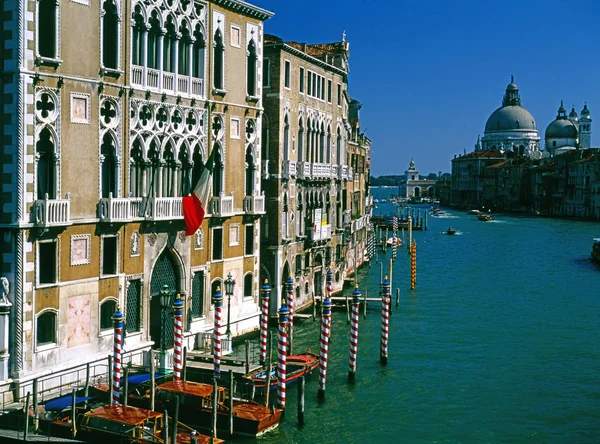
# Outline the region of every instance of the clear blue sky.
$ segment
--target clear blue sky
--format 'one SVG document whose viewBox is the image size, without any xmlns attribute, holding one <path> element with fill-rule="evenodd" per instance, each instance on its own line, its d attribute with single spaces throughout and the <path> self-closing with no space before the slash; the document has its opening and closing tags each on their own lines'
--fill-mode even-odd
<svg viewBox="0 0 600 444">
<path fill-rule="evenodd" d="M 557 0 L 432 0 L 428 1 L 382 0 L 248 0 L 252 3 L 275 12 L 275 16 L 265 22 L 265 32 L 277 35 L 285 41 L 315 43 L 339 41 L 344 28 L 350 45 L 350 64 L 349 89 L 352 97 L 362 102 L 361 126 L 373 143 L 372 175 L 402 174 L 412 157 L 421 173 L 450 172 L 453 154 L 471 151 L 489 116 L 499 105 L 512 73 L 520 89 L 522 105 L 534 115 L 542 141 L 546 126 L 555 118 L 561 98 L 569 112 L 573 104 L 578 114 L 586 101 L 594 122 L 592 128 L 592 146 L 600 146 L 600 0 L 565 1 Z"/>
</svg>

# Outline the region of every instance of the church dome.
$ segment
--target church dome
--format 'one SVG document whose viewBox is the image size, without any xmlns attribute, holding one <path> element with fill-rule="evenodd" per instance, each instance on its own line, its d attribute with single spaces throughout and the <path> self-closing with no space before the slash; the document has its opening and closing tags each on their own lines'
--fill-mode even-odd
<svg viewBox="0 0 600 444">
<path fill-rule="evenodd" d="M 578 138 L 578 132 L 576 127 L 570 120 L 566 119 L 557 119 L 550 123 L 547 128 L 545 132 L 545 138 L 548 139 L 557 138 L 555 139 L 572 138 Z"/>
<path fill-rule="evenodd" d="M 528 110 L 522 107 L 518 87 L 514 81 L 514 77 L 511 75 L 511 82 L 507 85 L 504 97 L 502 102 L 502 106 L 494 111 L 489 118 L 485 127 L 485 133 L 504 131 L 537 131 L 535 120 Z"/>
<path fill-rule="evenodd" d="M 492 113 L 487 122 L 485 128 L 485 132 L 522 130 L 533 131 L 537 130 L 535 121 L 530 112 L 524 108 L 518 105 L 510 105 L 499 108 Z"/>
</svg>

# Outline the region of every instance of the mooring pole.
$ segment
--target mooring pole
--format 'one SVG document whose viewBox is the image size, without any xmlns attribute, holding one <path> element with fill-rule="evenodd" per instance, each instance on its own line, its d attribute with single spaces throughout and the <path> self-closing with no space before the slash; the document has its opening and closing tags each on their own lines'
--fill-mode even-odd
<svg viewBox="0 0 600 444">
<path fill-rule="evenodd" d="M 265 365 L 267 357 L 267 342 L 269 307 L 269 298 L 271 289 L 266 278 L 261 289 L 261 307 L 260 330 L 260 361 L 261 365 Z"/>
<path fill-rule="evenodd" d="M 124 389 L 124 398 L 122 403 L 126 408 L 128 404 L 128 389 L 129 387 L 128 382 L 128 378 L 129 370 L 127 366 L 126 365 L 123 369 Z"/>
<path fill-rule="evenodd" d="M 351 322 L 350 341 L 349 366 L 348 377 L 348 381 L 354 381 L 356 372 L 357 361 L 358 341 L 359 308 L 361 294 L 357 284 L 353 293 L 352 314 Z"/>
<path fill-rule="evenodd" d="M 217 380 L 215 377 L 213 380 L 213 391 L 212 414 L 212 422 L 211 439 L 211 443 L 214 444 L 214 441 L 217 436 L 217 415 L 218 409 L 217 411 L 218 399 L 218 387 Z"/>
<path fill-rule="evenodd" d="M 169 432 L 169 422 L 168 411 L 164 409 L 163 416 L 163 430 L 164 444 L 169 444 L 170 439 Z"/>
<path fill-rule="evenodd" d="M 215 293 L 213 296 L 213 301 L 215 309 L 214 312 L 214 320 L 213 343 L 213 355 L 214 373 L 214 377 L 217 381 L 220 377 L 221 369 L 221 341 L 220 337 L 221 323 L 221 313 L 223 302 L 223 298 L 219 287 L 218 286 Z"/>
<path fill-rule="evenodd" d="M 75 438 L 77 433 L 76 418 L 76 389 L 73 389 L 72 392 L 71 400 L 72 404 L 71 412 L 72 430 L 72 437 Z"/>
<path fill-rule="evenodd" d="M 268 345 L 267 371 L 265 385 L 265 391 L 264 395 L 265 401 L 265 406 L 269 407 L 269 399 L 271 382 L 272 364 L 272 336 L 270 332 L 266 332 L 268 333 L 267 339 Z"/>
<path fill-rule="evenodd" d="M 30 392 L 27 392 L 26 399 L 26 401 L 24 413 L 24 435 L 23 440 L 26 441 L 28 440 L 29 424 L 29 416 L 30 396 L 31 396 Z"/>
<path fill-rule="evenodd" d="M 287 355 L 293 355 L 293 343 L 294 321 L 294 282 L 291 276 L 286 280 L 287 288 L 287 293 L 288 325 L 288 340 Z"/>
<path fill-rule="evenodd" d="M 305 377 L 301 375 L 298 385 L 298 422 L 299 426 L 304 426 L 304 408 L 305 404 L 304 400 L 305 384 Z"/>
<path fill-rule="evenodd" d="M 150 365 L 150 410 L 154 410 L 155 406 L 155 365 L 154 352 L 151 348 L 149 351 Z"/>
<path fill-rule="evenodd" d="M 332 282 L 332 274 L 331 270 L 328 270 L 327 277 L 327 282 L 328 294 L 322 305 L 321 337 L 319 376 L 319 380 L 318 399 L 324 399 L 325 395 L 328 352 L 331 323 L 331 301 L 330 297 L 331 293 L 329 289 Z"/>
<path fill-rule="evenodd" d="M 183 358 L 182 360 L 183 332 L 183 302 L 181 299 L 180 294 L 177 294 L 172 307 L 174 320 L 174 340 L 173 363 L 173 377 L 174 381 L 180 381 L 181 379 L 182 366 Z"/>
<path fill-rule="evenodd" d="M 182 380 L 185 381 L 187 380 L 187 346 L 184 346 L 183 349 L 182 368 Z"/>
<path fill-rule="evenodd" d="M 120 404 L 120 392 L 122 349 L 122 332 L 124 317 L 117 305 L 117 309 L 112 318 L 114 329 L 114 337 L 113 378 L 112 384 L 113 388 L 112 404 Z"/>
<path fill-rule="evenodd" d="M 232 437 L 233 435 L 233 400 L 234 394 L 233 381 L 234 383 L 233 375 L 233 371 L 229 369 L 229 405 L 228 426 L 229 436 Z"/>
<path fill-rule="evenodd" d="M 383 365 L 387 364 L 388 356 L 389 327 L 389 313 L 390 291 L 390 282 L 386 278 L 383 283 L 382 288 L 383 288 L 382 297 L 382 321 L 381 338 L 380 357 L 380 361 Z"/>
<path fill-rule="evenodd" d="M 287 331 L 287 320 L 288 310 L 284 304 L 279 310 L 278 337 L 278 365 L 277 369 L 278 387 L 278 404 L 281 409 L 285 409 L 286 395 L 286 375 L 287 353 L 286 335 Z"/>
<path fill-rule="evenodd" d="M 37 433 L 39 424 L 38 411 L 38 379 L 34 378 L 32 382 L 33 386 L 33 425 L 34 433 Z"/>
<path fill-rule="evenodd" d="M 177 444 L 178 423 L 179 415 L 179 396 L 174 396 L 175 405 L 174 409 L 175 408 L 173 420 L 172 443 L 173 444 Z"/>
</svg>

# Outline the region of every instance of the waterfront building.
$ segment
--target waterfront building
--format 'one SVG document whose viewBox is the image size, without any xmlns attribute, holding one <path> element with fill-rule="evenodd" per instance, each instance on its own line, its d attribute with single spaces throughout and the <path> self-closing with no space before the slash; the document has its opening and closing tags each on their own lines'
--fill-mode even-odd
<svg viewBox="0 0 600 444">
<path fill-rule="evenodd" d="M 451 198 L 450 205 L 478 208 L 485 205 L 486 200 L 490 200 L 490 193 L 484 198 L 484 185 L 486 181 L 486 176 L 485 172 L 487 167 L 503 161 L 504 157 L 503 153 L 496 149 L 490 150 L 475 149 L 475 151 L 460 156 L 456 156 L 452 159 Z M 488 184 L 487 189 L 495 187 L 495 178 L 487 178 L 493 181 Z"/>
<path fill-rule="evenodd" d="M 409 167 L 405 172 L 405 191 L 404 196 L 408 198 L 419 199 L 426 197 L 433 197 L 435 193 L 435 187 L 437 180 L 424 179 L 420 177 L 419 171 L 415 167 L 415 162 L 411 159 Z"/>
<path fill-rule="evenodd" d="M 370 141 L 360 132 L 358 110 L 361 104 L 351 100 L 348 91 L 348 72 L 349 44 L 343 35 L 340 42 L 320 44 L 285 42 L 279 37 L 266 35 L 264 46 L 264 71 L 263 88 L 264 112 L 262 133 L 264 174 L 263 179 L 268 216 L 263 219 L 263 236 L 261 248 L 261 280 L 267 277 L 272 287 L 270 314 L 275 314 L 287 289 L 285 283 L 288 278 L 292 278 L 296 310 L 313 302 L 313 297 L 324 294 L 325 274 L 330 267 L 334 274 L 334 291 L 342 289 L 345 277 L 356 267 L 355 251 L 359 262 L 363 261 L 364 242 L 360 234 L 365 233 L 368 220 L 365 201 L 367 194 L 365 186 L 369 173 L 368 165 Z"/>
<path fill-rule="evenodd" d="M 53 374 L 105 358 L 113 348 L 112 316 L 119 305 L 125 316 L 125 351 L 161 348 L 161 366 L 169 366 L 173 340 L 173 318 L 167 313 L 177 292 L 184 301 L 184 346 L 193 347 L 214 324 L 210 295 L 231 274 L 237 284 L 224 309 L 230 310 L 233 336 L 258 328 L 259 216 L 264 214 L 264 199 L 260 186 L 263 23 L 273 13 L 239 0 L 217 0 L 192 2 L 108 0 L 98 3 L 85 1 L 61 2 L 42 0 L 35 2 L 11 2 L 3 4 L 5 46 L 2 85 L 2 210 L 0 217 L 2 271 L 9 288 L 7 299 L 11 321 L 8 336 L 2 333 L 0 380 L 11 380 L 19 388 L 35 377 Z M 192 237 L 185 236 L 181 201 L 196 185 L 210 152 L 216 150 L 211 197 L 203 225 Z M 160 298 L 163 288 L 170 297 Z"/>
</svg>

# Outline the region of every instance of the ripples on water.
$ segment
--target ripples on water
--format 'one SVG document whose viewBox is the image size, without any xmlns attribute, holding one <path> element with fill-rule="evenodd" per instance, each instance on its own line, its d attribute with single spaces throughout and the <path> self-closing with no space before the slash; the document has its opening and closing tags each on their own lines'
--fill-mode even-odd
<svg viewBox="0 0 600 444">
<path fill-rule="evenodd" d="M 592 238 L 600 236 L 600 224 L 596 223 L 494 215 L 495 222 L 482 222 L 462 211 L 450 210 L 447 218 L 428 218 L 428 231 L 413 233 L 417 243 L 417 289 L 409 291 L 409 259 L 405 248 L 400 248 L 394 267 L 394 288 L 401 288 L 400 306 L 393 311 L 390 328 L 390 356 L 386 367 L 379 365 L 380 304 L 370 303 L 366 322 L 361 316 L 359 328 L 359 351 L 356 384 L 346 383 L 349 331 L 344 311 L 334 311 L 326 399 L 324 403 L 317 403 L 317 373 L 307 379 L 305 427 L 297 428 L 296 385 L 289 385 L 285 420 L 277 430 L 260 440 L 266 442 L 382 443 L 387 442 L 430 443 L 478 443 L 529 442 L 583 443 L 600 442 L 600 348 L 597 341 L 600 322 L 600 269 L 589 260 Z M 303 321 L 295 328 L 297 348 L 319 349 L 319 322 Z M 361 288 L 373 296 L 379 291 L 379 264 L 361 271 Z M 450 219 L 459 236 L 444 235 Z M 379 212 L 392 212 L 392 205 L 380 204 Z"/>
</svg>

